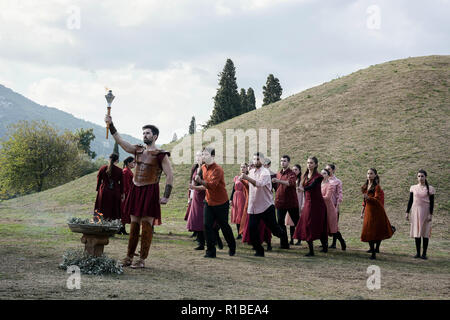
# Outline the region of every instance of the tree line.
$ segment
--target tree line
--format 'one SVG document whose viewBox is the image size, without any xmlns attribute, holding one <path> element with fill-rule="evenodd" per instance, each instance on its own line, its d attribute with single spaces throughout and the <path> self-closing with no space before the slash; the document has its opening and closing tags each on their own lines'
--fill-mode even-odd
<svg viewBox="0 0 450 320">
<path fill-rule="evenodd" d="M 92 129 L 78 129 L 73 133 L 67 130 L 61 133 L 45 121 L 21 121 L 8 127 L 8 131 L 4 138 L 0 140 L 0 199 L 6 199 L 21 195 L 42 191 L 68 182 L 99 169 L 105 160 L 101 158 L 95 161 L 96 154 L 90 150 L 90 143 L 95 137 Z"/>
<path fill-rule="evenodd" d="M 228 58 L 223 70 L 219 75 L 219 87 L 214 98 L 214 105 L 211 117 L 203 127 L 207 128 L 240 115 L 256 109 L 256 101 L 254 91 L 251 87 L 246 90 L 242 87 L 238 93 L 238 86 L 236 80 L 236 70 L 233 61 Z M 273 103 L 277 101 L 281 100 L 282 90 L 279 80 L 273 74 L 269 74 L 265 86 L 263 86 L 263 106 Z M 189 134 L 194 134 L 196 130 L 196 121 L 193 115 L 189 127 Z"/>
</svg>

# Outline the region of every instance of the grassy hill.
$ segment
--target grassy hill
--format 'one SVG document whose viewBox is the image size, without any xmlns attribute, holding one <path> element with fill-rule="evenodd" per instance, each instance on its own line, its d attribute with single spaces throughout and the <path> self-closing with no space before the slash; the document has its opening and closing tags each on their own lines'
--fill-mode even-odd
<svg viewBox="0 0 450 320">
<path fill-rule="evenodd" d="M 303 258 L 305 247 L 294 248 L 288 252 L 276 249 L 263 260 L 254 259 L 248 247 L 240 243 L 237 256 L 234 260 L 223 253 L 216 261 L 204 261 L 188 239 L 183 218 L 185 214 L 190 165 L 174 165 L 175 175 L 174 191 L 170 203 L 162 210 L 163 224 L 158 227 L 151 253 L 151 270 L 129 272 L 124 278 L 137 287 L 144 280 L 155 282 L 161 280 L 155 287 L 141 289 L 157 298 L 174 299 L 192 298 L 215 299 L 275 299 L 279 298 L 308 299 L 326 298 L 333 299 L 358 299 L 363 298 L 388 299 L 429 298 L 448 299 L 449 250 L 450 166 L 448 146 L 450 127 L 450 56 L 426 56 L 392 61 L 373 66 L 325 83 L 225 122 L 215 127 L 223 132 L 228 128 L 274 128 L 280 130 L 280 154 L 290 154 L 292 164 L 299 163 L 304 169 L 308 155 L 318 157 L 320 169 L 330 162 L 336 163 L 338 177 L 343 181 L 344 199 L 341 209 L 340 229 L 349 246 L 347 252 L 333 251 L 314 260 Z M 65 225 L 66 217 L 88 215 L 94 206 L 96 177 L 95 173 L 57 188 L 0 203 L 0 252 L 5 258 L 5 263 L 0 265 L 0 281 L 8 288 L 20 281 L 8 273 L 7 263 L 20 265 L 19 255 L 35 262 L 46 260 L 40 271 L 43 275 L 60 260 L 62 252 L 69 247 L 80 247 L 79 236 L 70 233 Z M 393 238 L 382 243 L 382 253 L 376 262 L 382 269 L 384 290 L 369 292 L 365 289 L 366 269 L 369 264 L 366 245 L 359 240 L 362 224 L 359 216 L 362 200 L 360 189 L 369 167 L 377 168 L 385 194 L 386 211 L 397 231 Z M 430 260 L 424 262 L 411 258 L 414 253 L 413 240 L 409 238 L 409 223 L 404 220 L 410 185 L 417 183 L 415 175 L 419 168 L 427 169 L 429 181 L 437 190 L 433 230 L 429 251 Z M 94 278 L 88 278 L 87 291 L 69 296 L 75 299 L 90 297 L 104 298 L 115 291 L 112 284 L 117 278 L 99 284 Z M 122 257 L 126 247 L 126 237 L 121 236 L 113 239 L 105 251 L 116 259 Z M 55 290 L 54 286 L 36 283 L 36 296 L 66 297 L 67 292 Z M 224 165 L 229 191 L 240 164 Z M 24 288 L 16 290 L 14 297 L 32 297 Z M 285 277 L 294 270 L 300 270 L 296 279 L 290 282 Z M 207 276 L 227 285 L 210 287 Z M 26 288 L 27 270 L 20 274 Z M 65 275 L 55 274 L 54 279 L 64 281 Z M 176 143 L 163 146 L 167 150 L 172 150 Z M 200 286 L 201 290 L 190 291 L 190 286 Z M 199 266 L 194 272 L 189 266 Z M 258 270 L 254 275 L 248 270 Z M 6 289 L 0 296 L 6 297 Z M 274 164 L 280 159 L 271 159 Z"/>
</svg>

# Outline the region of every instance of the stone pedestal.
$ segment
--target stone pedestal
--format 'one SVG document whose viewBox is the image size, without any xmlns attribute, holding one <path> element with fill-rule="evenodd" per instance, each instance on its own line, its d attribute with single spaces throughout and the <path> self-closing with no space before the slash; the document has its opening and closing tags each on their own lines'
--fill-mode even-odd
<svg viewBox="0 0 450 320">
<path fill-rule="evenodd" d="M 73 224 L 69 223 L 68 225 L 72 232 L 82 233 L 81 241 L 85 246 L 85 251 L 89 254 L 97 257 L 102 255 L 104 250 L 104 246 L 109 243 L 109 237 L 111 237 L 119 231 L 119 227 L 112 227 L 104 226 L 100 224 L 94 225 L 96 224 L 85 225 L 77 224 Z"/>
<path fill-rule="evenodd" d="M 86 245 L 85 246 L 85 251 L 89 254 L 97 257 L 102 255 L 104 250 L 104 246 L 108 244 L 109 242 L 109 236 L 101 235 L 84 234 L 81 238 L 81 242 Z"/>
</svg>

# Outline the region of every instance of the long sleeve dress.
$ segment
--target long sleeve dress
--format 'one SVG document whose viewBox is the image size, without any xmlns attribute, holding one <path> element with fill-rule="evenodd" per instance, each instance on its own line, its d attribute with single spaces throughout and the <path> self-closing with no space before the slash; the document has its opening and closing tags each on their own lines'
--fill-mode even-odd
<svg viewBox="0 0 450 320">
<path fill-rule="evenodd" d="M 95 210 L 103 214 L 104 219 L 112 220 L 121 219 L 121 195 L 123 191 L 122 175 L 123 177 L 122 169 L 112 164 L 111 176 L 108 176 L 107 171 L 107 166 L 103 165 L 99 170 L 97 177 L 97 195 L 95 203 Z"/>
<path fill-rule="evenodd" d="M 384 192 L 378 184 L 373 191 L 368 192 L 364 189 L 363 193 L 368 194 L 369 198 L 364 202 L 364 215 L 363 226 L 361 236 L 361 241 L 365 242 L 383 240 L 391 238 L 393 234 L 393 231 L 389 220 L 386 214 L 384 207 Z"/>
<path fill-rule="evenodd" d="M 306 182 L 304 186 L 304 196 L 305 194 L 304 206 L 301 212 L 299 221 L 295 229 L 294 238 L 299 240 L 310 241 L 321 239 L 327 239 L 328 234 L 327 210 L 321 191 L 321 184 L 323 177 L 320 173 L 316 173 L 308 180 Z"/>
<path fill-rule="evenodd" d="M 190 231 L 204 231 L 204 219 L 203 214 L 205 195 L 206 197 L 206 190 L 192 190 L 192 198 L 190 206 L 190 210 L 187 221 L 187 229 Z M 196 182 L 195 185 L 199 185 Z M 196 172 L 193 176 L 195 177 Z"/>
<path fill-rule="evenodd" d="M 337 212 L 336 208 L 334 204 L 334 200 L 336 197 L 337 189 L 335 185 L 330 182 L 326 182 L 321 184 L 321 190 L 323 198 L 325 202 L 327 211 L 327 215 L 328 229 L 329 235 L 331 235 L 338 232 Z"/>
</svg>

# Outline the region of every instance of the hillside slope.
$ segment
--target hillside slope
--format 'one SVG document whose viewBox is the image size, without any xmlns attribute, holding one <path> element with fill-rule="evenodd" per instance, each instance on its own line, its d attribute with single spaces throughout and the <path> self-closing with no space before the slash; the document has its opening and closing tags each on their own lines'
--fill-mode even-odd
<svg viewBox="0 0 450 320">
<path fill-rule="evenodd" d="M 367 169 L 373 167 L 379 171 L 382 186 L 386 193 L 386 207 L 393 218 L 402 221 L 408 198 L 409 186 L 416 183 L 415 174 L 420 167 L 428 171 L 430 183 L 437 188 L 437 213 L 447 215 L 450 208 L 449 188 L 450 166 L 448 147 L 450 123 L 450 56 L 426 56 L 392 61 L 359 70 L 349 75 L 325 83 L 284 99 L 278 102 L 229 120 L 215 127 L 224 133 L 227 128 L 263 128 L 280 130 L 280 154 L 290 154 L 292 165 L 298 163 L 305 169 L 307 156 L 314 155 L 319 159 L 319 167 L 323 168 L 329 161 L 337 165 L 337 175 L 342 179 L 344 186 L 343 211 L 353 215 L 359 212 L 361 200 L 360 187 L 364 182 Z M 176 166 L 176 199 L 169 207 L 180 209 L 184 207 L 189 166 Z M 229 191 L 233 176 L 237 174 L 239 165 L 224 165 Z M 171 144 L 164 147 L 170 151 L 176 144 Z M 279 159 L 271 159 L 274 164 Z"/>
</svg>

